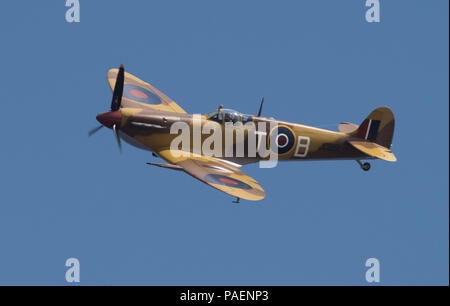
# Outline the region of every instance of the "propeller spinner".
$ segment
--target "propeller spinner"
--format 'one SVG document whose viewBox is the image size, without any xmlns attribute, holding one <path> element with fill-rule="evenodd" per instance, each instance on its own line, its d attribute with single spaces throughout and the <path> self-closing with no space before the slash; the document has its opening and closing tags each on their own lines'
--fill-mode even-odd
<svg viewBox="0 0 450 306">
<path fill-rule="evenodd" d="M 125 73 L 123 64 L 121 65 L 117 76 L 115 85 L 111 104 L 110 111 L 99 114 L 96 118 L 101 124 L 101 125 L 92 129 L 88 134 L 89 137 L 96 133 L 98 131 L 104 126 L 112 129 L 114 133 L 120 152 L 122 151 L 121 141 L 119 135 L 119 129 L 121 122 L 121 111 L 120 111 L 123 92 L 124 84 Z"/>
</svg>

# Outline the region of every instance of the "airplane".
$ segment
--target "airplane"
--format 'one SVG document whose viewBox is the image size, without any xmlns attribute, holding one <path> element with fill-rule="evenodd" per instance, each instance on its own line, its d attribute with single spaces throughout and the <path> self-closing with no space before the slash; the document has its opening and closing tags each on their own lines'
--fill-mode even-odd
<svg viewBox="0 0 450 306">
<path fill-rule="evenodd" d="M 171 148 L 171 142 L 179 135 L 170 133 L 170 127 L 177 122 L 184 122 L 192 132 L 194 115 L 188 113 L 158 89 L 125 71 L 122 64 L 119 69 L 108 70 L 107 78 L 113 94 L 110 110 L 97 115 L 96 119 L 101 125 L 91 130 L 87 135 L 91 136 L 103 127 L 113 130 L 120 151 L 122 151 L 121 140 L 140 149 L 151 151 L 154 156 L 163 159 L 166 163 L 147 162 L 147 164 L 173 170 L 181 170 L 208 185 L 236 198 L 235 204 L 241 199 L 255 201 L 265 198 L 265 192 L 256 180 L 241 171 L 243 165 L 268 160 L 268 157 L 250 156 L 247 149 L 244 156 L 219 157 L 206 155 L 193 151 L 191 140 L 188 150 L 176 149 Z M 202 115 L 197 115 L 201 125 L 210 124 L 222 127 L 231 122 L 261 124 L 266 128 L 257 131 L 266 142 L 265 146 L 277 157 L 277 161 L 326 160 L 355 160 L 364 171 L 368 171 L 371 166 L 369 162 L 362 162 L 362 160 L 378 159 L 393 162 L 397 160 L 391 149 L 395 122 L 393 113 L 390 108 L 383 106 L 374 110 L 358 125 L 347 122 L 340 123 L 336 132 L 315 127 L 268 118 L 261 116 L 264 99 L 263 98 L 257 115 L 250 115 L 223 108 L 221 104 L 216 110 Z M 231 150 L 235 150 L 238 143 L 233 139 Z M 247 132 L 244 138 L 245 143 L 250 142 Z M 208 135 L 202 135 L 202 144 Z M 221 150 L 230 150 L 229 146 Z"/>
</svg>

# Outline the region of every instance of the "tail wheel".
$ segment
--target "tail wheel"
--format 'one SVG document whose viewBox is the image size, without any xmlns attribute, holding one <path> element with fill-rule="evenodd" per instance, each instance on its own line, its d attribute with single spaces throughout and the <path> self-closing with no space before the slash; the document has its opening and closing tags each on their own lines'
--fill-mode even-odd
<svg viewBox="0 0 450 306">
<path fill-rule="evenodd" d="M 356 161 L 359 165 L 363 171 L 366 171 L 370 170 L 371 166 L 372 165 L 368 162 L 362 163 L 360 160 L 356 160 Z"/>
<path fill-rule="evenodd" d="M 363 163 L 361 167 L 363 171 L 369 171 L 371 167 L 371 164 L 367 162 Z"/>
</svg>

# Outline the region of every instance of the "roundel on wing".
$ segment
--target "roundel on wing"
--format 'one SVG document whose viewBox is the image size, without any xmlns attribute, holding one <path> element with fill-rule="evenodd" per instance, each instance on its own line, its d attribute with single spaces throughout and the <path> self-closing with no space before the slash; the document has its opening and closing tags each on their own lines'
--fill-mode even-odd
<svg viewBox="0 0 450 306">
<path fill-rule="evenodd" d="M 204 177 L 204 178 L 207 182 L 215 184 L 223 185 L 228 187 L 232 187 L 242 189 L 247 189 L 245 190 L 252 189 L 252 187 L 251 186 L 243 182 L 238 180 L 231 177 L 226 176 L 218 174 L 209 174 Z"/>
<path fill-rule="evenodd" d="M 293 147 L 295 143 L 295 138 L 294 134 L 292 130 L 286 126 L 278 126 L 272 130 L 269 136 L 269 144 L 271 149 L 278 154 L 284 154 L 290 151 Z"/>
<path fill-rule="evenodd" d="M 135 101 L 148 104 L 161 104 L 162 102 L 160 98 L 156 95 L 148 90 L 142 87 L 131 84 L 125 84 L 124 87 L 123 93 L 123 97 Z"/>
</svg>

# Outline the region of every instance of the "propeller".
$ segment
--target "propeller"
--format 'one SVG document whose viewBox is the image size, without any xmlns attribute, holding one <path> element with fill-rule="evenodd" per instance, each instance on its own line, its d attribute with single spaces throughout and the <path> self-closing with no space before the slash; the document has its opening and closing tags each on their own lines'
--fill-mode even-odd
<svg viewBox="0 0 450 306">
<path fill-rule="evenodd" d="M 112 101 L 111 106 L 111 111 L 116 111 L 120 109 L 123 92 L 124 84 L 124 66 L 125 65 L 121 64 L 117 77 L 113 93 Z"/>
<path fill-rule="evenodd" d="M 119 130 L 117 126 L 115 125 L 113 125 L 113 129 L 116 139 L 119 149 L 120 153 L 122 153 L 122 148 L 121 141 L 119 135 Z"/>
<path fill-rule="evenodd" d="M 114 88 L 110 111 L 97 115 L 97 120 L 102 124 L 99 126 L 94 128 L 87 133 L 89 137 L 93 135 L 97 132 L 104 126 L 112 129 L 114 133 L 120 152 L 122 152 L 122 147 L 120 138 L 119 134 L 119 130 L 121 119 L 121 110 L 120 112 L 122 98 L 123 94 L 125 74 L 124 67 L 125 66 L 121 65 L 118 72 Z"/>
<path fill-rule="evenodd" d="M 90 137 L 96 133 L 102 128 L 103 128 L 103 125 L 100 125 L 92 129 L 88 132 L 88 137 Z"/>
</svg>

